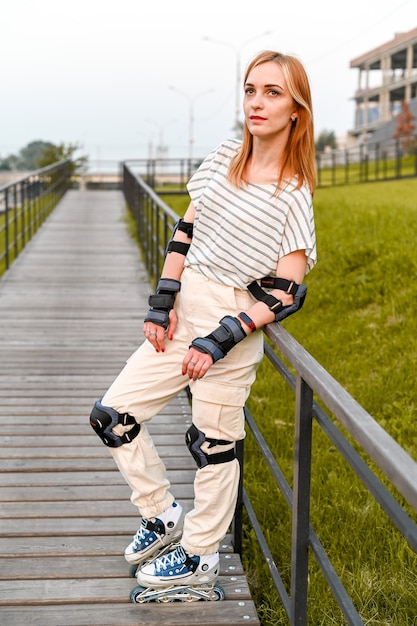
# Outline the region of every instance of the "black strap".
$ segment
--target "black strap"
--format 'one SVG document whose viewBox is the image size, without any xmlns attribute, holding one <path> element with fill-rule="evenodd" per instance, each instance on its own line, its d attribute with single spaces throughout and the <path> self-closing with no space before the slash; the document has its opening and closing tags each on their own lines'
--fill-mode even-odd
<svg viewBox="0 0 417 626">
<path fill-rule="evenodd" d="M 176 241 L 171 240 L 168 244 L 167 249 L 167 253 L 172 252 L 176 252 L 185 256 L 186 256 L 190 247 L 190 244 L 182 242 Z"/>
<path fill-rule="evenodd" d="M 141 424 L 139 423 L 135 423 L 135 425 L 128 431 L 119 437 L 123 444 L 130 443 L 139 433 L 141 429 Z"/>
<path fill-rule="evenodd" d="M 264 289 L 278 289 L 283 291 L 294 296 L 298 289 L 299 285 L 293 281 L 287 279 L 275 277 L 267 276 L 260 279 L 260 286 Z M 251 285 L 257 284 L 255 280 Z"/>
<path fill-rule="evenodd" d="M 187 234 L 188 238 L 192 239 L 193 235 L 193 231 L 194 223 L 192 222 L 185 222 L 182 218 L 178 221 L 177 225 L 177 229 Z"/>
<path fill-rule="evenodd" d="M 226 463 L 232 461 L 236 458 L 235 453 L 235 449 L 231 448 L 230 450 L 213 454 L 206 454 L 206 458 L 209 465 L 212 464 Z"/>
<path fill-rule="evenodd" d="M 283 307 L 282 301 L 278 299 L 264 291 L 256 281 L 255 281 L 249 285 L 248 284 L 248 289 L 253 296 L 258 300 L 264 302 L 273 312 L 276 307 Z"/>
</svg>

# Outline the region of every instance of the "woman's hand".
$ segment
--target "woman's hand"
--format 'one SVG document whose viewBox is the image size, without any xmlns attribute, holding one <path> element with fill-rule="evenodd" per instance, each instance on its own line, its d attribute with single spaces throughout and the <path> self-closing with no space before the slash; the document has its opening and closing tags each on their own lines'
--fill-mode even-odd
<svg viewBox="0 0 417 626">
<path fill-rule="evenodd" d="M 182 365 L 182 374 L 185 375 L 187 374 L 190 379 L 195 380 L 203 378 L 209 368 L 213 363 L 213 359 L 209 354 L 203 353 L 191 347 L 184 359 Z"/>
<path fill-rule="evenodd" d="M 143 330 L 145 337 L 154 347 L 157 352 L 165 352 L 165 337 L 167 336 L 169 340 L 172 340 L 177 324 L 177 317 L 173 308 L 169 313 L 169 325 L 167 331 L 161 326 L 148 321 L 144 323 Z"/>
</svg>

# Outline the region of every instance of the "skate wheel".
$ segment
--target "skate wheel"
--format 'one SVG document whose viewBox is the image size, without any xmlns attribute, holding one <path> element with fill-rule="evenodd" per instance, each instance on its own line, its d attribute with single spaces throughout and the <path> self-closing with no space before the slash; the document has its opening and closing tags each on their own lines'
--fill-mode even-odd
<svg viewBox="0 0 417 626">
<path fill-rule="evenodd" d="M 138 585 L 131 590 L 130 595 L 130 599 L 132 603 L 143 603 L 147 601 L 145 596 L 141 594 L 146 590 L 146 588 L 142 586 Z"/>
<path fill-rule="evenodd" d="M 215 585 L 214 586 L 212 591 L 213 593 L 213 600 L 218 601 L 224 600 L 225 596 L 225 593 L 224 588 L 217 584 Z"/>
<path fill-rule="evenodd" d="M 136 578 L 137 571 L 138 569 L 138 565 L 132 565 L 129 570 L 129 573 L 130 577 L 135 578 Z"/>
</svg>

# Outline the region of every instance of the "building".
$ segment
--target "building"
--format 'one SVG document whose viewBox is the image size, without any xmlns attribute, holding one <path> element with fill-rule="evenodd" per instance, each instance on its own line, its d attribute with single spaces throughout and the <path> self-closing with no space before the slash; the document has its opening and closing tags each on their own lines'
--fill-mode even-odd
<svg viewBox="0 0 417 626">
<path fill-rule="evenodd" d="M 358 144 L 368 142 L 372 138 L 372 142 L 385 140 L 391 138 L 395 130 L 395 118 L 400 113 L 403 100 L 407 101 L 413 115 L 417 117 L 417 27 L 409 32 L 396 34 L 394 39 L 352 60 L 349 67 L 359 69 L 358 86 L 354 96 L 355 104 L 355 127 L 349 131 L 350 143 Z"/>
</svg>

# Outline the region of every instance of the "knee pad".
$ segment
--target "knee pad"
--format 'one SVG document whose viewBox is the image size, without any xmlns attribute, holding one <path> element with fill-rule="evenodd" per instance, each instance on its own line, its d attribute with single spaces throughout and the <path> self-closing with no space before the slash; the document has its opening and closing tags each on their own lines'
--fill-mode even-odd
<svg viewBox="0 0 417 626">
<path fill-rule="evenodd" d="M 95 432 L 102 440 L 107 447 L 118 447 L 124 444 L 129 443 L 140 433 L 140 426 L 133 417 L 126 413 L 122 414 L 110 407 L 102 405 L 100 400 L 97 400 L 90 414 L 90 424 Z M 132 428 L 121 436 L 116 435 L 112 429 L 119 424 L 123 426 L 127 426 L 132 425 Z"/>
<path fill-rule="evenodd" d="M 187 431 L 185 437 L 186 444 L 199 469 L 203 468 L 210 464 L 217 464 L 229 462 L 235 459 L 235 452 L 234 448 L 228 450 L 220 453 L 208 454 L 201 449 L 202 444 L 205 442 L 209 442 L 209 448 L 219 445 L 229 445 L 233 443 L 232 441 L 220 440 L 209 438 L 193 424 Z"/>
</svg>

